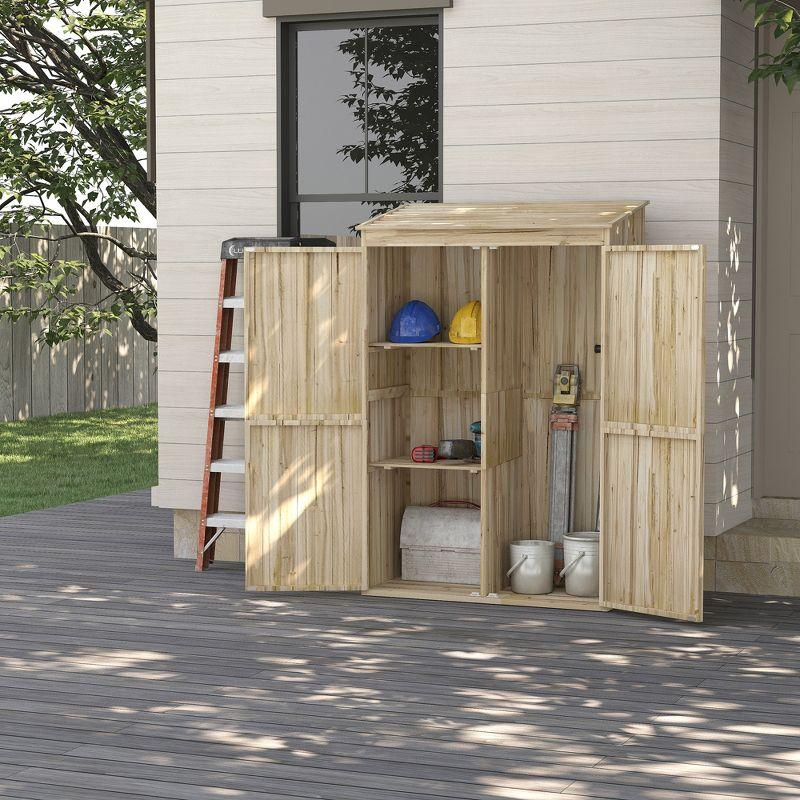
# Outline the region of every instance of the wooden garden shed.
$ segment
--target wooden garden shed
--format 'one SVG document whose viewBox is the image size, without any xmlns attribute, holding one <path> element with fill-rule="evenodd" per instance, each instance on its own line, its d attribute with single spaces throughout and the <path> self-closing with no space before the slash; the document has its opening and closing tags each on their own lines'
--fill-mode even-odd
<svg viewBox="0 0 800 800">
<path fill-rule="evenodd" d="M 703 373 L 704 249 L 699 245 L 645 246 L 645 202 L 581 202 L 498 205 L 421 204 L 404 206 L 360 225 L 360 247 L 248 249 L 245 260 L 246 356 L 246 585 L 251 590 L 361 591 L 373 595 L 600 610 L 614 608 L 691 620 L 702 620 L 703 518 Z M 599 600 L 570 597 L 562 592 L 535 596 L 513 594 L 507 587 L 508 544 L 515 539 L 547 538 L 548 421 L 555 364 L 577 362 L 583 375 L 574 529 L 594 530 L 599 510 L 601 537 L 601 586 Z M 406 506 L 465 499 L 481 505 L 480 585 L 414 583 L 400 580 L 400 522 Z M 446 323 L 463 303 L 479 298 L 483 308 L 481 345 L 455 345 L 446 340 L 408 346 L 386 341 L 393 314 L 410 299 L 424 299 Z M 409 457 L 412 446 L 464 435 L 471 422 L 480 419 L 485 433 L 481 462 L 414 464 Z"/>
</svg>

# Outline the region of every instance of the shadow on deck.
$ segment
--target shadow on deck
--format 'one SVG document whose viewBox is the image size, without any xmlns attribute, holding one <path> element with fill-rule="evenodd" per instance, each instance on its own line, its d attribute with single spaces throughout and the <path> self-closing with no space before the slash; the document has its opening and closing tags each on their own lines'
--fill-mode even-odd
<svg viewBox="0 0 800 800">
<path fill-rule="evenodd" d="M 149 507 L 149 492 L 136 493 L 1 519 L 0 690 L 0 796 L 27 800 L 268 799 L 317 797 L 344 800 L 414 800 L 420 798 L 688 800 L 700 797 L 775 800 L 800 797 L 800 601 L 718 595 L 706 597 L 706 623 L 697 626 L 615 613 L 602 615 L 525 608 L 483 607 L 363 598 L 355 595 L 245 595 L 241 566 L 219 564 L 203 575 L 172 558 L 171 514 Z"/>
</svg>

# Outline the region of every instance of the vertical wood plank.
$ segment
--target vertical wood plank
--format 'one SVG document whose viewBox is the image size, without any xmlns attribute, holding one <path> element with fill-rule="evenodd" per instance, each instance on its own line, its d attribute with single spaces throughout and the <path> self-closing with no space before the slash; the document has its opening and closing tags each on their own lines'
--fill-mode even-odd
<svg viewBox="0 0 800 800">
<path fill-rule="evenodd" d="M 0 319 L 0 421 L 9 421 L 15 418 L 14 402 L 13 353 L 13 327 L 11 321 L 6 319 Z M 0 308 L 8 308 L 11 304 L 11 300 L 7 294 L 3 293 L 0 297 Z M 0 242 L 4 247 L 12 242 L 10 238 L 1 238 Z"/>
<path fill-rule="evenodd" d="M 134 354 L 133 349 L 133 338 L 135 333 L 128 317 L 123 315 L 117 326 L 117 349 L 116 353 L 117 373 L 117 402 L 120 407 L 129 407 L 134 405 L 133 379 Z M 142 236 L 142 230 L 133 228 L 119 228 L 116 235 L 128 245 L 140 248 L 147 243 L 147 231 Z M 116 275 L 125 281 L 125 270 L 127 258 L 119 257 L 115 261 L 118 267 Z"/>
<path fill-rule="evenodd" d="M 85 342 L 83 338 L 71 339 L 66 345 L 67 373 L 67 410 L 71 412 L 77 412 L 86 410 L 86 383 L 85 356 L 84 352 Z M 66 261 L 85 261 L 81 243 L 76 239 L 70 239 L 60 245 L 59 252 L 59 258 Z M 84 287 L 88 279 L 88 268 L 85 268 L 78 278 L 73 296 L 76 302 L 82 302 L 84 298 Z"/>
<path fill-rule="evenodd" d="M 544 399 L 552 396 L 552 380 L 556 365 L 560 363 L 575 363 L 581 366 L 584 399 L 596 399 L 599 395 L 599 357 L 593 350 L 600 341 L 599 298 L 600 247 L 532 247 L 533 263 L 522 277 L 526 301 L 523 306 L 523 336 L 526 344 L 524 356 L 524 385 L 526 393 Z"/>
<path fill-rule="evenodd" d="M 49 348 L 50 366 L 50 414 L 56 414 L 68 412 L 68 356 L 66 343 L 59 343 Z"/>
<path fill-rule="evenodd" d="M 409 426 L 411 401 L 410 392 L 412 364 L 406 352 L 381 350 L 368 353 L 367 390 L 397 387 L 406 393 L 396 398 L 376 399 L 368 403 L 366 463 L 393 457 L 409 450 L 412 444 L 412 433 Z M 373 586 L 400 577 L 400 527 L 404 509 L 411 501 L 411 476 L 404 470 L 390 471 L 372 469 L 367 472 L 367 517 L 368 555 L 367 586 Z M 385 341 L 393 316 L 410 296 L 409 250 L 405 248 L 379 248 L 366 251 L 367 315 L 367 342 Z M 413 435 L 418 436 L 428 435 L 422 425 Z M 415 491 L 424 490 L 421 484 Z"/>
<path fill-rule="evenodd" d="M 148 381 L 147 390 L 147 403 L 154 403 L 157 399 L 157 343 L 147 341 L 147 377 Z"/>
<path fill-rule="evenodd" d="M 118 322 L 111 322 L 106 326 L 104 335 L 100 337 L 100 364 L 102 385 L 101 398 L 101 408 L 115 408 L 118 404 L 118 377 L 117 364 Z M 118 278 L 122 272 L 117 248 L 111 243 L 104 241 L 100 245 L 101 256 L 113 274 Z M 109 291 L 106 287 L 101 285 L 100 289 L 102 298 L 109 297 L 103 301 L 103 307 L 108 308 L 114 303 L 114 296 L 108 297 Z M 120 231 L 116 228 L 110 228 L 109 233 L 114 236 L 118 236 Z"/>
<path fill-rule="evenodd" d="M 482 249 L 482 377 L 481 416 L 483 435 L 482 461 L 481 568 L 481 593 L 485 595 L 498 592 L 505 587 L 505 571 L 508 567 L 508 546 L 511 541 L 522 537 L 522 442 L 523 413 L 522 402 L 523 359 L 522 354 L 522 298 L 523 276 L 532 266 L 532 249 L 520 248 Z"/>
<path fill-rule="evenodd" d="M 101 336 L 97 334 L 86 338 L 84 345 L 84 407 L 86 411 L 95 410 L 102 408 L 103 389 L 102 382 L 101 346 L 100 340 Z M 96 304 L 101 298 L 102 287 L 96 275 L 87 267 L 84 285 L 84 301 L 90 306 Z M 82 245 L 80 245 L 81 259 L 85 261 L 86 257 Z"/>
<path fill-rule="evenodd" d="M 35 417 L 47 416 L 51 413 L 50 394 L 50 356 L 49 347 L 43 342 L 42 337 L 48 323 L 40 317 L 30 321 L 31 383 L 31 415 Z M 38 227 L 34 230 L 34 236 L 28 240 L 30 253 L 48 259 L 50 250 L 49 243 L 43 238 L 35 237 L 51 237 L 53 233 L 49 229 Z M 37 308 L 43 305 L 45 301 L 45 293 L 42 289 L 30 290 L 32 307 Z"/>
<path fill-rule="evenodd" d="M 158 351 L 157 343 L 148 342 L 148 363 L 147 367 L 148 381 L 146 403 L 156 403 L 158 398 L 158 359 L 157 355 Z M 150 252 L 157 253 L 157 229 L 149 229 L 147 235 L 147 245 Z M 157 319 L 153 319 L 152 324 L 157 328 Z M 153 264 L 154 268 L 157 275 L 157 264 Z M 137 338 L 142 339 L 138 335 Z"/>
<path fill-rule="evenodd" d="M 439 440 L 447 435 L 443 431 L 448 425 L 444 415 L 444 399 L 441 395 L 443 387 L 443 366 L 441 353 L 433 350 L 421 350 L 404 354 L 408 364 L 409 393 L 407 403 L 409 441 L 405 450 L 396 451 L 395 456 L 409 455 L 413 447 L 425 444 L 438 445 Z M 443 327 L 449 326 L 449 320 L 443 272 L 445 257 L 445 248 L 392 248 L 389 253 L 399 260 L 407 274 L 408 295 L 404 302 L 413 299 L 427 303 L 437 314 Z M 409 503 L 415 505 L 429 505 L 443 499 L 441 475 L 412 470 L 407 477 L 409 484 Z M 447 333 L 442 333 L 442 340 L 446 339 Z"/>
<path fill-rule="evenodd" d="M 60 343 L 49 348 L 50 372 L 50 414 L 66 413 L 69 409 L 69 382 L 70 376 L 69 343 Z M 50 242 L 49 257 L 51 263 L 63 259 L 64 244 L 60 242 Z M 70 301 L 79 300 L 82 296 L 80 290 L 76 291 L 72 290 Z M 72 279 L 70 284 L 74 285 L 76 280 Z M 53 237 L 52 230 L 49 236 Z"/>
<path fill-rule="evenodd" d="M 26 318 L 21 318 L 13 323 L 12 327 L 13 393 L 13 418 L 19 420 L 26 419 L 31 415 L 32 407 L 32 397 L 31 374 L 32 370 L 31 353 L 31 328 L 30 321 Z M 15 304 L 26 307 L 30 305 L 31 296 L 30 289 L 16 294 L 13 300 Z M 15 246 L 23 253 L 30 253 L 30 243 L 28 239 L 17 238 Z"/>
<path fill-rule="evenodd" d="M 150 390 L 149 372 L 151 367 L 151 359 L 149 346 L 147 341 L 137 334 L 133 338 L 133 391 L 134 405 L 141 405 L 149 402 Z"/>
</svg>

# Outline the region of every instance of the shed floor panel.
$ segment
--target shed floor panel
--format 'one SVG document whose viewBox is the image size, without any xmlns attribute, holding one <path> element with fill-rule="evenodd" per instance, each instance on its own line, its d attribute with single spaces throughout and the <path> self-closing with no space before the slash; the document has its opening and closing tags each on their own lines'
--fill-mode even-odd
<svg viewBox="0 0 800 800">
<path fill-rule="evenodd" d="M 552 609 L 443 603 L 352 595 L 261 595 L 244 593 L 242 565 L 217 565 L 204 575 L 172 557 L 171 512 L 149 508 L 149 492 L 140 492 L 0 520 L 0 796 L 21 800 L 262 799 L 315 797 L 348 800 L 459 798 L 687 800 L 700 797 L 770 800 L 800 797 L 800 601 L 715 594 L 706 597 L 706 623 L 697 626 L 614 612 L 602 615 Z"/>
</svg>

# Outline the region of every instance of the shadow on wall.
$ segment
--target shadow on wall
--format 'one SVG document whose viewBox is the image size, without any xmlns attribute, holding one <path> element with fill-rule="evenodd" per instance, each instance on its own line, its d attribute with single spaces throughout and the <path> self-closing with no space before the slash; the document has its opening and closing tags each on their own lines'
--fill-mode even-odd
<svg viewBox="0 0 800 800">
<path fill-rule="evenodd" d="M 708 304 L 715 309 L 706 338 L 715 343 L 709 348 L 707 368 L 707 391 L 707 424 L 715 426 L 707 450 L 707 459 L 717 466 L 708 469 L 707 502 L 725 501 L 731 507 L 734 518 L 742 500 L 749 496 L 752 485 L 750 454 L 752 447 L 752 426 L 749 417 L 752 413 L 751 351 L 752 337 L 752 301 L 742 297 L 749 297 L 751 279 L 747 271 L 742 270 L 742 228 L 729 217 L 726 228 L 729 260 L 720 263 L 717 279 L 719 299 Z"/>
</svg>

